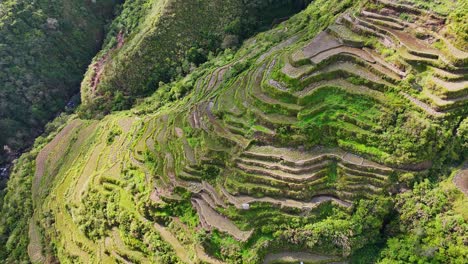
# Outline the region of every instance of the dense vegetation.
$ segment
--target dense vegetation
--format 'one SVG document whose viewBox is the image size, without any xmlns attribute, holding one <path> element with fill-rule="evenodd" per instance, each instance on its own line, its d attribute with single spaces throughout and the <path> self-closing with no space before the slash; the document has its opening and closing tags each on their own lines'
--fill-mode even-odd
<svg viewBox="0 0 468 264">
<path fill-rule="evenodd" d="M 82 116 L 101 116 L 112 110 L 120 110 L 128 108 L 136 97 L 150 94 L 163 84 L 185 75 L 222 49 L 238 47 L 241 42 L 258 30 L 269 27 L 278 18 L 285 18 L 307 6 L 308 0 L 267 0 L 245 1 L 241 0 L 215 1 L 172 1 L 140 0 L 138 1 L 126 1 L 123 6 L 122 13 L 112 24 L 103 49 L 90 66 L 82 84 Z"/>
<path fill-rule="evenodd" d="M 263 263 L 283 263 L 282 255 L 312 263 L 463 263 L 468 257 L 466 246 L 468 226 L 467 196 L 468 122 L 467 52 L 463 32 L 459 30 L 464 15 L 453 11 L 466 7 L 466 1 L 342 1 L 318 0 L 285 22 L 249 38 L 258 29 L 284 14 L 273 11 L 279 1 L 247 1 L 254 6 L 239 10 L 236 1 L 200 1 L 183 5 L 178 1 L 127 1 L 121 7 L 120 14 L 111 25 L 102 50 L 91 65 L 83 83 L 85 103 L 77 114 L 60 117 L 48 125 L 44 136 L 38 138 L 33 149 L 16 162 L 5 196 L 0 205 L 0 261 L 8 263 L 28 262 L 95 263 Z M 86 87 L 99 65 L 104 65 L 95 94 L 90 96 Z M 286 13 L 292 12 L 308 1 L 290 1 Z M 207 28 L 216 34 L 212 38 L 192 32 Z M 265 4 L 271 4 L 263 23 L 258 17 Z M 193 17 L 209 11 L 227 17 Z M 158 56 L 174 59 L 172 64 Z M 206 21 L 217 22 L 216 26 L 206 25 Z M 212 47 L 206 40 L 215 40 Z"/>
<path fill-rule="evenodd" d="M 4 161 L 6 153 L 3 146 L 8 146 L 6 150 L 16 151 L 27 146 L 40 132 L 45 123 L 64 108 L 71 96 L 77 93 L 84 70 L 99 48 L 104 35 L 104 25 L 112 15 L 115 0 L 93 1 L 76 1 L 64 0 L 51 2 L 44 0 L 6 0 L 0 2 L 0 164 Z"/>
</svg>

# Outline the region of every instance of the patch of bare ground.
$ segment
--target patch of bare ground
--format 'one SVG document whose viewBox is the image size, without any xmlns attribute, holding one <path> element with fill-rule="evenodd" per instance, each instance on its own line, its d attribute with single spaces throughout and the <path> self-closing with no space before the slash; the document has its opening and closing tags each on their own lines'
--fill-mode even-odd
<svg viewBox="0 0 468 264">
<path fill-rule="evenodd" d="M 29 223 L 29 235 L 28 254 L 32 263 L 44 263 L 45 261 L 45 257 L 42 252 L 42 246 L 40 234 L 37 224 L 36 224 L 34 219 L 32 218 Z"/>
<path fill-rule="evenodd" d="M 314 197 L 309 201 L 302 201 L 282 198 L 264 197 L 259 198 L 246 195 L 237 195 L 235 196 L 231 194 L 223 187 L 221 187 L 221 191 L 228 201 L 237 208 L 242 209 L 244 204 L 248 204 L 256 202 L 263 202 L 268 203 L 282 207 L 291 208 L 296 208 L 306 210 L 312 209 L 325 202 L 331 201 L 336 204 L 345 207 L 349 207 L 353 204 L 345 200 L 340 199 L 333 196 L 323 195 L 319 195 Z"/>
<path fill-rule="evenodd" d="M 343 264 L 348 262 L 342 262 L 340 257 L 335 256 L 323 255 L 316 254 L 307 252 L 282 252 L 280 253 L 271 253 L 267 254 L 264 260 L 263 264 L 284 263 L 343 263 Z"/>
<path fill-rule="evenodd" d="M 357 48 L 345 46 L 340 46 L 338 47 L 329 49 L 325 51 L 318 53 L 309 59 L 315 64 L 318 64 L 323 61 L 333 56 L 340 54 L 349 54 L 360 58 L 367 62 L 371 63 L 375 63 L 376 62 L 372 56 L 364 50 Z"/>
<path fill-rule="evenodd" d="M 447 81 L 434 77 L 433 76 L 432 81 L 437 84 L 441 86 L 447 90 L 452 92 L 456 91 L 460 91 L 466 89 L 468 89 L 468 80 L 458 81 L 451 82 L 453 81 Z"/>
<path fill-rule="evenodd" d="M 36 158 L 36 169 L 32 186 L 33 196 L 36 191 L 46 170 L 46 164 L 50 154 L 60 143 L 63 139 L 71 134 L 73 130 L 83 123 L 79 120 L 73 120 L 58 133 L 51 142 L 48 143 L 39 153 Z"/>
<path fill-rule="evenodd" d="M 468 196 L 468 163 L 465 163 L 458 173 L 457 171 L 457 173 L 454 178 L 453 181 L 456 187 L 467 196 Z"/>
<path fill-rule="evenodd" d="M 290 148 L 278 148 L 270 146 L 253 146 L 243 154 L 253 158 L 265 160 L 276 160 L 291 166 L 304 166 L 314 164 L 323 159 L 335 159 L 364 168 L 374 169 L 374 170 L 388 173 L 392 172 L 392 168 L 370 161 L 351 153 L 346 152 L 340 149 L 334 148 L 328 148 L 318 147 L 310 151 L 306 151 Z"/>
<path fill-rule="evenodd" d="M 93 94 L 96 92 L 96 89 L 100 82 L 102 75 L 104 71 L 105 65 L 110 57 L 110 53 L 115 50 L 121 48 L 124 44 L 124 38 L 123 33 L 124 32 L 120 31 L 117 36 L 117 46 L 113 48 L 110 50 L 96 62 L 93 65 L 93 74 L 90 82 L 91 90 Z"/>
<path fill-rule="evenodd" d="M 205 222 L 208 227 L 215 228 L 223 232 L 225 232 L 232 236 L 236 239 L 240 241 L 247 241 L 252 234 L 253 230 L 249 231 L 243 231 L 238 228 L 234 223 L 227 218 L 221 215 L 209 206 L 204 200 L 200 199 L 194 198 L 194 202 L 198 205 L 196 208 L 200 217 L 200 220 Z"/>
<path fill-rule="evenodd" d="M 317 35 L 313 40 L 302 49 L 302 52 L 305 58 L 310 58 L 320 53 L 330 49 L 336 48 L 342 45 L 342 43 L 335 37 L 329 33 L 325 31 L 323 31 Z M 293 58 L 294 60 L 294 56 L 293 54 Z"/>
<path fill-rule="evenodd" d="M 445 114 L 442 112 L 440 112 L 432 108 L 432 107 L 416 98 L 406 93 L 402 92 L 400 94 L 410 101 L 415 105 L 421 109 L 428 114 L 432 116 L 439 117 L 443 116 Z"/>
<path fill-rule="evenodd" d="M 174 250 L 174 251 L 179 258 L 185 263 L 194 263 L 188 256 L 187 251 L 175 236 L 163 226 L 157 223 L 153 223 L 155 228 L 164 240 L 170 244 Z"/>
</svg>

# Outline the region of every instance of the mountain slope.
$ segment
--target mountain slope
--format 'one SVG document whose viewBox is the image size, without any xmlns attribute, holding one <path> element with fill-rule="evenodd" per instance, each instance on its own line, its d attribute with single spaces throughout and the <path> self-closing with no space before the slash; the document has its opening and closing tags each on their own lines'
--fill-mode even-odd
<svg viewBox="0 0 468 264">
<path fill-rule="evenodd" d="M 426 262 L 451 263 L 467 259 L 465 245 L 468 215 L 462 205 L 467 199 L 452 182 L 457 166 L 467 158 L 466 50 L 461 50 L 458 32 L 447 30 L 453 25 L 448 13 L 436 13 L 432 10 L 450 10 L 465 4 L 448 1 L 427 9 L 415 7 L 418 1 L 399 3 L 395 1 L 377 0 L 373 1 L 315 1 L 307 9 L 271 30 L 249 39 L 236 51 L 229 50 L 205 63 L 184 78 L 162 86 L 152 95 L 128 110 L 109 114 L 101 120 L 84 120 L 73 115 L 47 139 L 39 139 L 32 152 L 23 156 L 16 166 L 2 209 L 2 242 L 10 253 L 16 240 L 29 241 L 28 254 L 34 261 L 57 260 L 64 262 L 221 263 L 261 263 L 265 259 L 273 261 L 289 257 L 324 263 L 343 261 L 362 263 Z M 23 202 L 25 211 L 15 210 Z M 29 235 L 24 234 L 25 225 L 29 225 Z M 11 263 L 17 257 L 10 254 Z"/>
<path fill-rule="evenodd" d="M 88 1 L 75 2 L 66 0 L 56 1 L 52 4 L 48 1 L 35 1 L 9 0 L 0 2 L 0 163 L 4 162 L 8 152 L 14 152 L 29 145 L 40 132 L 45 124 L 59 112 L 63 110 L 71 96 L 77 93 L 79 84 L 85 68 L 98 49 L 104 36 L 103 29 L 107 19 L 111 18 L 115 0 L 99 1 L 95 3 Z"/>
<path fill-rule="evenodd" d="M 248 1 L 235 0 L 219 1 L 141 0 L 124 3 L 124 13 L 113 22 L 112 31 L 107 40 L 105 47 L 90 66 L 81 86 L 84 116 L 93 116 L 107 113 L 111 110 L 127 109 L 133 102 L 135 98 L 147 95 L 157 89 L 161 82 L 168 82 L 187 73 L 195 66 L 205 61 L 209 54 L 223 49 L 236 47 L 244 37 L 249 36 L 259 28 L 269 26 L 275 18 L 288 16 L 300 10 L 309 0 L 273 1 L 266 0 Z"/>
</svg>

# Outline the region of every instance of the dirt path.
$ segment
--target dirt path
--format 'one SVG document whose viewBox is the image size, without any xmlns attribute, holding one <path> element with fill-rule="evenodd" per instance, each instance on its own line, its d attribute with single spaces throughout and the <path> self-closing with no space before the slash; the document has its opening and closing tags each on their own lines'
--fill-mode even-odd
<svg viewBox="0 0 468 264">
<path fill-rule="evenodd" d="M 453 180 L 455 186 L 467 196 L 468 196 L 468 162 L 466 162 L 460 170 L 455 176 Z"/>
<path fill-rule="evenodd" d="M 198 205 L 200 218 L 203 218 L 206 224 L 217 229 L 221 231 L 229 234 L 235 238 L 240 241 L 245 241 L 249 238 L 253 231 L 254 230 L 248 231 L 242 231 L 233 223 L 227 218 L 221 215 L 209 206 L 204 200 L 198 199 L 194 199 L 194 202 Z"/>
<path fill-rule="evenodd" d="M 40 234 L 37 226 L 33 217 L 29 222 L 29 239 L 30 239 L 27 250 L 28 250 L 28 254 L 32 263 L 42 263 L 45 261 L 45 257 L 42 253 L 42 246 Z"/>
<path fill-rule="evenodd" d="M 307 263 L 347 263 L 345 262 L 340 262 L 341 257 L 334 256 L 322 255 L 305 252 L 284 252 L 280 253 L 273 253 L 267 254 L 264 260 L 263 264 L 278 263 L 298 263 L 302 262 Z"/>
<path fill-rule="evenodd" d="M 165 228 L 161 225 L 157 223 L 154 223 L 154 228 L 158 231 L 162 238 L 172 246 L 177 256 L 185 263 L 193 263 L 193 262 L 188 256 L 187 251 L 177 239 L 177 238 L 173 236 L 171 232 L 170 232 Z"/>
</svg>

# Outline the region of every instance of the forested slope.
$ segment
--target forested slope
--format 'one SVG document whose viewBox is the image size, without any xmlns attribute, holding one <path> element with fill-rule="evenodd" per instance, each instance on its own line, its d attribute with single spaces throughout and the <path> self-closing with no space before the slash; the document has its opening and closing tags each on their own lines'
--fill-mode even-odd
<svg viewBox="0 0 468 264">
<path fill-rule="evenodd" d="M 124 5 L 123 13 L 113 23 L 104 47 L 90 66 L 81 87 L 83 105 L 82 110 L 83 116 L 101 116 L 112 110 L 128 109 L 136 98 L 149 95 L 163 83 L 167 83 L 186 74 L 209 57 L 223 49 L 238 47 L 242 40 L 262 28 L 267 28 L 278 19 L 285 18 L 297 12 L 307 5 L 310 0 L 258 0 L 252 1 L 238 0 L 190 1 L 172 0 L 140 0 L 136 1 L 127 1 Z"/>
<path fill-rule="evenodd" d="M 115 0 L 93 1 L 76 1 L 64 0 L 51 2 L 43 0 L 8 0 L 0 2 L 0 163 L 5 156 L 4 146 L 8 146 L 6 150 L 16 151 L 26 146 L 40 133 L 44 124 L 60 111 L 62 111 L 72 95 L 77 93 L 84 69 L 100 47 L 104 34 L 104 26 L 107 20 L 112 17 Z"/>
<path fill-rule="evenodd" d="M 155 92 L 131 106 L 125 100 L 145 94 L 129 88 L 113 95 L 106 98 L 90 97 L 79 113 L 61 117 L 50 124 L 50 135 L 38 138 L 32 151 L 23 155 L 16 164 L 1 207 L 0 232 L 0 259 L 8 263 L 21 261 L 74 263 L 274 263 L 287 261 L 313 263 L 463 263 L 468 257 L 467 242 L 468 138 L 468 54 L 465 27 L 466 1 L 441 1 L 437 3 L 418 1 L 340 1 L 318 0 L 285 22 L 244 41 L 239 48 L 227 49 L 190 70 L 173 73 L 182 76 L 161 84 Z M 124 53 L 137 62 L 161 42 L 151 41 L 143 45 L 146 35 L 138 29 L 144 22 L 129 23 L 129 18 L 154 18 L 127 5 L 112 26 L 104 48 L 90 67 L 110 53 L 104 69 L 113 64 L 116 72 L 106 78 L 116 80 L 131 71 L 135 85 L 147 85 L 146 73 L 158 70 L 144 67 L 137 71 L 117 60 Z M 131 109 L 103 115 L 111 107 Z M 134 53 L 125 53 L 129 47 L 139 47 Z M 97 113 L 103 118 L 83 119 Z"/>
</svg>

